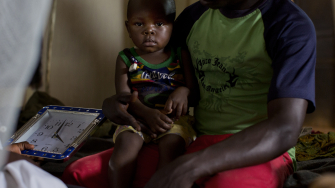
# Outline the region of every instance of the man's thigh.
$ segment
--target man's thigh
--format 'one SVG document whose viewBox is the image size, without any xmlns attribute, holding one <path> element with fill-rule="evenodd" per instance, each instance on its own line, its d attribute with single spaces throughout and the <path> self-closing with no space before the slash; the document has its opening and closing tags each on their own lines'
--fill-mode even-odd
<svg viewBox="0 0 335 188">
<path fill-rule="evenodd" d="M 62 180 L 67 184 L 76 185 L 90 188 L 91 187 L 108 187 L 108 178 L 107 174 L 108 170 L 108 163 L 114 148 L 112 148 L 102 152 L 84 157 L 73 162 L 67 166 L 62 176 Z"/>
<path fill-rule="evenodd" d="M 63 174 L 62 179 L 65 183 L 73 185 L 77 185 L 89 188 L 94 188 L 99 187 L 101 188 L 108 187 L 108 163 L 113 151 L 113 148 L 108 150 L 92 155 L 82 158 L 70 164 L 66 169 Z M 149 180 L 156 170 L 159 156 L 158 149 L 157 145 L 153 144 L 149 144 L 144 146 L 139 153 L 137 163 L 137 168 L 134 183 L 134 187 L 143 187 Z"/>
<path fill-rule="evenodd" d="M 269 162 L 262 164 L 254 166 L 237 169 L 227 171 L 219 173 L 214 176 L 199 182 L 200 187 L 211 188 L 273 188 L 282 188 L 285 180 L 289 174 L 293 173 L 292 162 L 287 152 L 285 154 Z"/>
<path fill-rule="evenodd" d="M 196 183 L 201 187 L 210 188 L 273 188 L 282 187 L 285 180 L 289 174 L 293 173 L 292 160 L 287 152 L 281 156 L 269 162 L 254 166 L 231 170 L 219 173 L 213 176 L 199 179 Z M 223 140 L 232 135 L 230 133 L 229 135 L 201 136 L 188 148 L 186 153 L 192 153 L 198 151 Z"/>
</svg>

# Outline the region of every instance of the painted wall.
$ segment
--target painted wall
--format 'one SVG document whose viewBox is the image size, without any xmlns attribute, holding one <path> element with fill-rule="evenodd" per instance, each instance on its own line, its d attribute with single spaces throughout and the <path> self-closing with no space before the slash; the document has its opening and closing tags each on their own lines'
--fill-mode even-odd
<svg viewBox="0 0 335 188">
<path fill-rule="evenodd" d="M 335 131 L 335 83 L 335 53 L 334 55 L 335 47 L 334 24 L 334 0 L 311 1 L 301 0 L 295 0 L 295 3 L 304 10 L 313 22 L 315 27 L 317 40 L 317 54 L 315 79 L 316 83 L 316 108 L 315 112 L 306 115 L 305 126 L 311 127 L 324 132 L 331 128 Z"/>
<path fill-rule="evenodd" d="M 44 81 L 41 91 L 46 91 L 46 86 L 49 85 L 49 94 L 54 97 L 62 101 L 65 105 L 71 106 L 97 108 L 101 108 L 102 101 L 109 96 L 115 94 L 114 81 L 114 73 L 115 61 L 120 50 L 132 46 L 124 25 L 127 1 L 125 0 L 97 0 L 93 1 L 89 0 L 57 0 L 56 9 L 56 17 L 50 61 L 50 81 L 46 82 L 46 77 L 47 61 L 46 57 L 47 53 L 47 42 L 48 34 L 45 34 L 43 56 L 43 71 Z M 197 0 L 176 0 L 177 12 L 178 14 L 188 5 Z"/>
</svg>

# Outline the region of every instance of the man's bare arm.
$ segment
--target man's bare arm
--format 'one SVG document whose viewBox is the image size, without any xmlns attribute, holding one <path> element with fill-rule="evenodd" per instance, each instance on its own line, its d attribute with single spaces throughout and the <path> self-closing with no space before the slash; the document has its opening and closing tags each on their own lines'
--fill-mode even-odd
<svg viewBox="0 0 335 188">
<path fill-rule="evenodd" d="M 202 177 L 212 175 L 222 171 L 260 164 L 271 160 L 279 156 L 295 145 L 302 126 L 304 121 L 308 102 L 304 99 L 292 98 L 282 98 L 268 102 L 268 119 L 256 124 L 237 133 L 225 140 L 200 151 L 190 154 L 182 156 L 178 158 L 166 167 L 159 170 L 151 179 L 145 188 L 161 187 L 164 188 L 171 187 L 183 188 L 192 186 L 194 181 Z"/>
</svg>

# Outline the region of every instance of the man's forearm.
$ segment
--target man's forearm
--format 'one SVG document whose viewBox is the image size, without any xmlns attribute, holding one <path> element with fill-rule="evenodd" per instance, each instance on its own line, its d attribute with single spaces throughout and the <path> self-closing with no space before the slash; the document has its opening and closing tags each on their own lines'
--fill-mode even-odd
<svg viewBox="0 0 335 188">
<path fill-rule="evenodd" d="M 127 111 L 129 104 L 137 100 L 138 93 L 136 92 L 131 93 L 133 94 L 127 93 L 123 93 L 117 94 L 107 98 L 103 101 L 102 110 L 104 114 L 108 119 L 117 124 L 124 125 L 132 125 L 133 127 L 137 127 L 139 126 L 135 118 L 130 114 Z"/>
<path fill-rule="evenodd" d="M 304 115 L 308 102 L 302 99 L 300 100 L 286 100 L 285 103 L 289 103 L 293 102 L 291 106 L 279 111 L 269 112 L 272 113 L 270 118 L 233 135 L 225 140 L 198 152 L 189 155 L 189 160 L 193 162 L 187 163 L 187 168 L 191 170 L 195 179 L 205 176 L 212 175 L 219 172 L 238 168 L 260 164 L 271 160 L 282 154 L 295 145 L 304 119 Z M 276 103 L 272 108 L 275 110 L 278 107 Z M 300 109 L 295 109 L 296 105 Z"/>
<path fill-rule="evenodd" d="M 263 122 L 238 133 L 230 137 L 223 141 L 209 147 L 195 154 L 195 160 L 194 164 L 197 164 L 195 168 L 200 168 L 195 171 L 200 172 L 197 176 L 201 177 L 211 175 L 223 171 L 249 166 L 260 164 L 269 161 L 282 154 L 294 145 L 284 136 L 292 133 L 278 131 L 277 128 L 265 130 L 264 126 L 265 122 Z"/>
</svg>

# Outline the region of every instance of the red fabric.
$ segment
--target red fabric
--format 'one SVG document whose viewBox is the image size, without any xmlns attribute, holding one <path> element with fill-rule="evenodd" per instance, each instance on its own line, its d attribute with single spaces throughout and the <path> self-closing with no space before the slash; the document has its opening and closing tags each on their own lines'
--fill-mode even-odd
<svg viewBox="0 0 335 188">
<path fill-rule="evenodd" d="M 237 169 L 221 172 L 211 177 L 203 178 L 195 182 L 201 187 L 204 188 L 274 188 L 283 187 L 284 182 L 288 175 L 293 174 L 293 164 L 289 155 L 286 151 L 284 154 L 269 162 L 254 166 Z M 228 134 L 226 135 L 205 135 L 198 138 L 195 142 L 199 142 L 189 146 L 186 153 L 190 153 L 198 151 L 223 140 L 227 138 L 233 134 Z"/>
<path fill-rule="evenodd" d="M 226 171 L 216 174 L 215 176 L 202 178 L 196 182 L 200 187 L 209 188 L 223 187 L 226 188 L 244 188 L 248 187 L 263 188 L 272 188 L 283 187 L 283 183 L 287 176 L 293 172 L 292 161 L 287 152 L 285 154 L 269 162 L 255 166 Z M 108 187 L 108 178 L 107 174 L 108 162 L 113 151 L 113 148 L 78 160 L 70 164 L 63 173 L 62 179 L 65 183 L 82 186 L 89 188 L 104 187 Z M 143 147 L 139 154 L 137 164 L 137 169 L 134 182 L 133 187 L 144 187 L 156 170 L 159 155 L 157 145 L 153 144 L 150 144 Z M 190 153 L 198 151 L 223 140 L 232 135 L 205 135 L 197 138 L 187 149 L 186 153 Z"/>
</svg>

